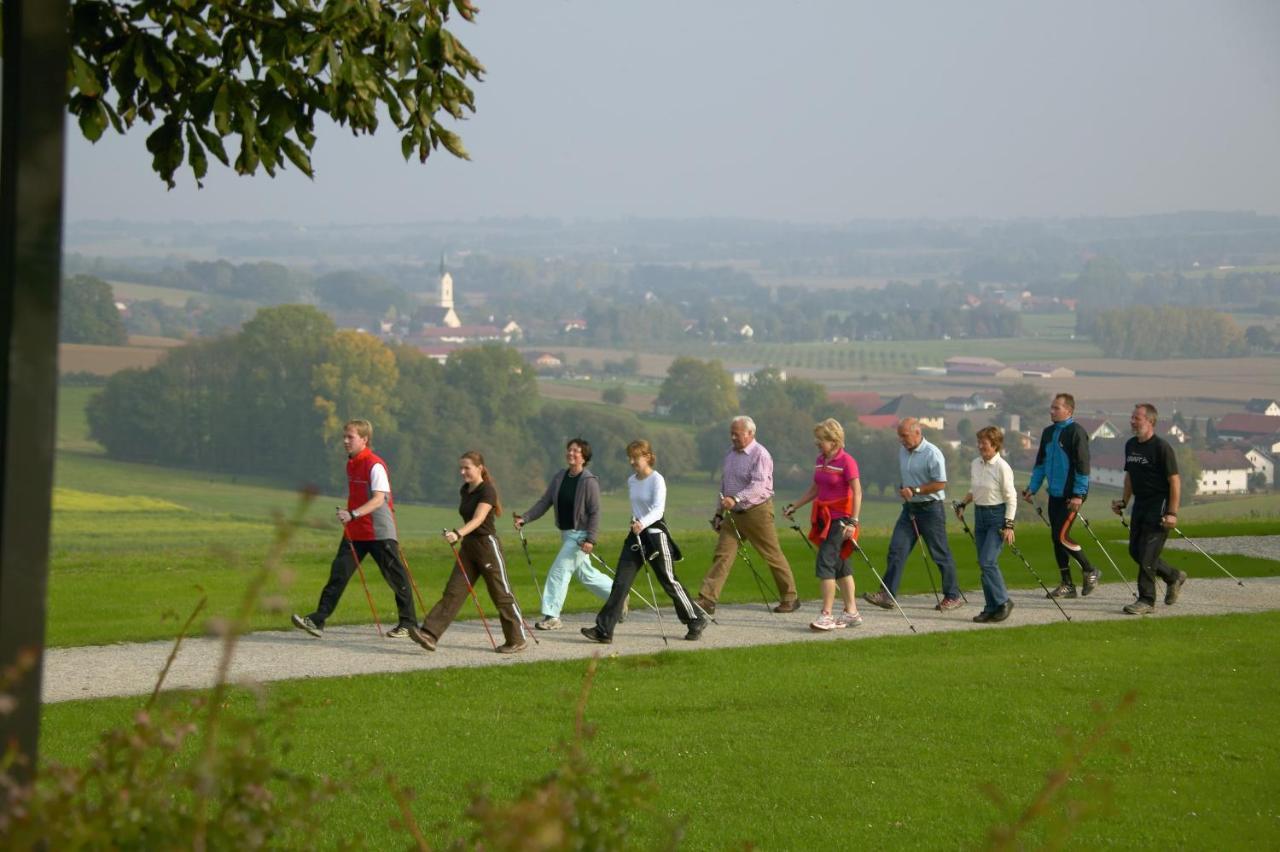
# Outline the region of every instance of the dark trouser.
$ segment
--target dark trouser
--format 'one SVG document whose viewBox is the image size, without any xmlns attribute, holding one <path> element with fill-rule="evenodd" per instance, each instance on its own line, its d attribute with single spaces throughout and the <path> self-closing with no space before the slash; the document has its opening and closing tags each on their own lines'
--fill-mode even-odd
<svg viewBox="0 0 1280 852">
<path fill-rule="evenodd" d="M 679 620 L 686 625 L 697 621 L 699 617 L 686 591 L 674 573 L 668 536 L 660 529 L 648 528 L 640 534 L 630 533 L 624 542 L 616 567 L 616 571 L 610 596 L 596 617 L 596 628 L 603 636 L 611 637 L 637 575 L 648 561 L 663 589 L 673 602 Z"/>
<path fill-rule="evenodd" d="M 889 590 L 896 597 L 906 562 L 919 537 L 924 538 L 924 543 L 942 575 L 942 585 L 945 597 L 955 599 L 961 598 L 954 560 L 950 552 L 946 536 L 945 510 L 942 501 L 935 500 L 924 503 L 904 503 L 892 533 L 884 581 Z"/>
<path fill-rule="evenodd" d="M 378 566 L 384 579 L 394 591 L 400 627 L 415 625 L 416 617 L 407 571 L 400 557 L 398 542 L 393 539 L 366 541 L 350 541 L 344 538 L 332 563 L 330 577 L 321 593 L 317 610 L 309 616 L 316 625 L 322 627 L 335 609 L 351 577 L 356 572 L 358 565 L 351 551 L 362 561 L 366 555 L 371 555 Z"/>
<path fill-rule="evenodd" d="M 984 612 L 993 613 L 1004 605 L 1009 599 L 1005 582 L 999 567 L 998 561 L 1004 545 L 1003 530 L 1005 515 L 1005 505 L 1001 503 L 987 506 L 975 505 L 975 521 L 974 534 L 981 574 L 981 580 L 984 593 Z"/>
<path fill-rule="evenodd" d="M 473 534 L 464 537 L 459 548 L 459 560 L 455 562 L 441 597 L 423 621 L 422 629 L 436 640 L 441 638 L 469 596 L 468 581 L 473 585 L 483 576 L 490 597 L 497 608 L 505 641 L 510 645 L 519 644 L 527 639 L 519 606 L 511 590 L 501 544 L 496 536 L 477 536 Z"/>
<path fill-rule="evenodd" d="M 1069 557 L 1074 558 L 1079 564 L 1084 575 L 1093 575 L 1097 572 L 1083 551 L 1071 551 L 1061 544 L 1061 531 L 1070 512 L 1067 503 L 1069 498 L 1048 496 L 1048 515 L 1051 527 L 1054 552 L 1062 581 L 1069 585 L 1073 585 L 1069 563 Z"/>
<path fill-rule="evenodd" d="M 1131 519 L 1129 553 L 1139 567 L 1138 582 L 1138 601 L 1154 605 L 1156 593 L 1155 578 L 1157 574 L 1167 584 L 1175 583 L 1180 573 L 1161 558 L 1161 553 L 1168 536 L 1168 530 L 1163 527 L 1159 516 L 1140 516 L 1136 509 Z"/>
</svg>

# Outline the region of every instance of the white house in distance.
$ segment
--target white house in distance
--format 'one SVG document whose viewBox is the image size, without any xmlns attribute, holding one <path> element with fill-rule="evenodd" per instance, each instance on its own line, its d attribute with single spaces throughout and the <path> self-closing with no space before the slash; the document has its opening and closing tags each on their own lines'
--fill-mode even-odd
<svg viewBox="0 0 1280 852">
<path fill-rule="evenodd" d="M 1255 470 L 1243 451 L 1233 447 L 1214 451 L 1203 451 L 1196 453 L 1202 472 L 1197 482 L 1196 494 L 1201 495 L 1224 494 L 1247 494 L 1249 477 Z"/>
<path fill-rule="evenodd" d="M 1245 406 L 1245 411 L 1249 413 L 1275 417 L 1280 417 L 1280 401 L 1272 399 L 1256 398 L 1249 400 Z"/>
<path fill-rule="evenodd" d="M 1108 419 L 1104 418 L 1075 417 L 1074 421 L 1086 431 L 1091 441 L 1108 440 L 1120 437 L 1120 433 Z"/>
<path fill-rule="evenodd" d="M 1255 472 L 1259 472 L 1263 474 L 1267 487 L 1275 487 L 1276 456 L 1258 447 L 1252 447 L 1245 452 L 1245 456 L 1252 466 Z"/>
</svg>

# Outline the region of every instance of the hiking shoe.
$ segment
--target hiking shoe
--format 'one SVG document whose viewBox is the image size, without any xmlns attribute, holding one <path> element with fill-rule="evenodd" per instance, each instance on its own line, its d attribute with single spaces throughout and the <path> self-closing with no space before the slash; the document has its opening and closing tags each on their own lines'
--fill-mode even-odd
<svg viewBox="0 0 1280 852">
<path fill-rule="evenodd" d="M 562 622 L 558 617 L 548 616 L 542 619 L 535 624 L 535 628 L 546 631 L 557 630 L 562 628 Z"/>
<path fill-rule="evenodd" d="M 842 628 L 852 627 L 854 628 L 862 626 L 863 619 L 860 613 L 844 611 L 836 621 L 837 627 Z"/>
<path fill-rule="evenodd" d="M 836 629 L 838 625 L 836 621 L 829 612 L 822 612 L 817 619 L 810 623 L 810 628 L 816 631 L 828 631 Z"/>
<path fill-rule="evenodd" d="M 612 638 L 601 633 L 595 625 L 587 627 L 581 628 L 581 634 L 591 641 L 603 644 L 611 644 Z"/>
<path fill-rule="evenodd" d="M 1164 601 L 1165 605 L 1173 605 L 1177 601 L 1183 586 L 1189 577 L 1185 571 L 1179 571 L 1177 578 L 1174 582 L 1167 585 Z"/>
<path fill-rule="evenodd" d="M 960 607 L 964 606 L 964 601 L 960 598 L 955 598 L 945 597 L 936 607 L 936 609 L 944 612 L 960 608 Z"/>
<path fill-rule="evenodd" d="M 1083 576 L 1083 587 L 1081 592 L 1082 596 L 1088 596 L 1097 588 L 1099 580 L 1099 576 L 1097 572 L 1087 573 Z"/>
<path fill-rule="evenodd" d="M 409 633 L 406 626 L 401 625 L 387 631 L 386 638 L 393 639 L 409 638 Z"/>
<path fill-rule="evenodd" d="M 789 613 L 797 611 L 800 607 L 800 601 L 797 599 L 789 601 L 781 601 L 778 605 L 773 608 L 773 612 L 778 613 Z"/>
<path fill-rule="evenodd" d="M 293 614 L 291 620 L 293 626 L 298 629 L 303 630 L 313 636 L 319 638 L 323 636 L 323 627 L 316 625 L 310 617 L 297 614 Z"/>
<path fill-rule="evenodd" d="M 424 630 L 416 626 L 411 626 L 407 628 L 409 637 L 417 644 L 427 651 L 436 651 L 436 639 Z"/>
<path fill-rule="evenodd" d="M 1013 600 L 1007 600 L 1003 605 L 991 614 L 990 620 L 992 623 L 1005 621 L 1010 615 L 1014 607 Z"/>
<path fill-rule="evenodd" d="M 865 601 L 869 603 L 884 609 L 892 609 L 894 605 L 892 600 L 886 592 L 882 591 L 877 593 L 866 593 L 862 596 Z"/>
<path fill-rule="evenodd" d="M 1075 586 L 1066 582 L 1062 582 L 1055 588 L 1048 592 L 1047 597 L 1052 598 L 1063 598 L 1072 599 L 1077 597 L 1077 592 Z"/>
<path fill-rule="evenodd" d="M 697 606 L 704 611 L 706 615 L 714 615 L 716 610 L 716 602 L 710 600 L 701 595 L 699 595 L 696 599 Z"/>
<path fill-rule="evenodd" d="M 496 652 L 500 654 L 515 654 L 524 651 L 527 647 L 527 642 L 523 641 L 519 641 L 512 643 L 508 643 L 498 646 Z"/>
<path fill-rule="evenodd" d="M 986 623 L 992 620 L 992 616 L 995 614 L 994 611 L 989 612 L 984 610 L 972 618 L 972 621 L 976 623 Z"/>
<path fill-rule="evenodd" d="M 691 622 L 687 626 L 688 629 L 686 634 L 685 639 L 689 641 L 697 641 L 705 630 L 709 623 L 709 619 L 705 617 L 701 617 L 695 621 Z"/>
<path fill-rule="evenodd" d="M 1154 612 L 1154 604 L 1139 600 L 1125 606 L 1122 611 L 1127 614 L 1137 615 L 1142 614 L 1149 614 Z"/>
</svg>

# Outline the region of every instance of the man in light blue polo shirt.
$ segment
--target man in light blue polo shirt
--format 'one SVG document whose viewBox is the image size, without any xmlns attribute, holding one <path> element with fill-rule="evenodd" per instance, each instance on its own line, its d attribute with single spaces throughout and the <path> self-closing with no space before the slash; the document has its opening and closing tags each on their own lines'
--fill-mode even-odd
<svg viewBox="0 0 1280 852">
<path fill-rule="evenodd" d="M 904 502 L 891 538 L 884 583 L 896 598 L 905 563 L 920 536 L 941 573 L 944 597 L 937 608 L 945 612 L 964 606 L 953 560 L 946 537 L 945 496 L 946 472 L 944 455 L 936 446 L 924 439 L 919 422 L 914 418 L 906 418 L 899 423 L 897 432 L 901 446 L 899 457 L 901 483 L 899 492 Z M 863 595 L 866 601 L 886 609 L 894 607 L 891 597 L 883 589 L 876 593 Z"/>
</svg>

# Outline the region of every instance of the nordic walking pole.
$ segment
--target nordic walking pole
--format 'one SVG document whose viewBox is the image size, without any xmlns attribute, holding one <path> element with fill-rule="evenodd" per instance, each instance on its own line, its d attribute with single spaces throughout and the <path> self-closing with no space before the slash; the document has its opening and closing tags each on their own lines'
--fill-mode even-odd
<svg viewBox="0 0 1280 852">
<path fill-rule="evenodd" d="M 888 594 L 895 607 L 907 623 L 912 633 L 917 633 L 916 629 L 901 607 L 896 598 L 888 588 L 861 546 L 860 542 L 854 541 L 854 550 L 860 554 L 886 594 Z"/>
<path fill-rule="evenodd" d="M 1053 601 L 1067 621 L 1071 621 L 1071 617 L 1066 612 L 1056 598 L 1052 596 L 1040 577 L 1014 543 L 1010 542 L 1008 546 L 1024 565 L 1045 592 L 1047 597 Z M 977 547 L 976 538 L 968 526 L 963 512 L 963 508 L 960 504 L 953 501 L 957 514 L 966 532 Z"/>
<path fill-rule="evenodd" d="M 660 609 L 655 608 L 662 638 L 664 645 L 669 648 L 669 641 L 666 634 Z M 654 588 L 652 574 L 652 567 L 648 566 L 649 570 L 646 571 L 646 575 L 650 588 L 651 596 L 656 602 L 656 592 Z M 641 568 L 643 571 L 646 566 L 642 564 Z"/>
<path fill-rule="evenodd" d="M 1041 520 L 1052 530 L 1052 524 L 1045 515 L 1041 506 L 1033 500 L 1034 510 Z"/>
<path fill-rule="evenodd" d="M 1138 596 L 1106 549 L 1097 535 L 1093 530 L 1091 524 L 1084 515 L 1077 512 L 1077 517 L 1079 517 L 1095 542 L 1131 594 L 1133 595 L 1136 601 Z"/>
<path fill-rule="evenodd" d="M 1236 581 L 1239 586 L 1243 587 L 1244 585 L 1242 581 L 1226 569 L 1209 554 L 1199 547 L 1193 540 L 1188 537 L 1178 528 L 1174 526 L 1173 530 L 1184 540 L 1208 559 L 1225 574 L 1230 578 Z M 1122 523 L 1127 529 L 1130 525 L 1121 518 Z"/>
<path fill-rule="evenodd" d="M 732 516 L 731 511 L 726 511 L 723 516 L 723 520 L 727 520 L 730 524 L 734 535 L 738 543 L 738 555 L 743 556 L 751 571 L 761 594 L 763 602 L 767 610 L 776 617 L 777 615 L 769 605 L 767 591 L 761 576 L 755 567 L 746 548 L 746 544 Z"/>
<path fill-rule="evenodd" d="M 524 555 L 535 584 L 535 589 L 537 590 L 540 601 L 542 597 L 542 589 L 537 577 L 529 551 L 527 541 L 524 535 L 522 527 L 517 530 L 520 538 Z"/>
<path fill-rule="evenodd" d="M 600 557 L 593 551 L 590 555 L 610 576 L 616 580 L 616 572 Z M 648 607 L 656 612 L 658 609 L 655 603 L 650 601 L 632 587 L 629 591 L 629 594 L 635 595 L 638 599 Z"/>
<path fill-rule="evenodd" d="M 455 565 L 464 578 L 470 594 L 476 606 L 486 633 L 492 646 L 496 652 L 497 646 L 481 607 L 473 585 L 470 580 L 461 562 L 459 552 L 456 545 L 452 542 L 448 542 L 455 559 Z M 442 536 L 450 531 L 446 530 L 441 531 Z"/>
<path fill-rule="evenodd" d="M 796 532 L 804 541 L 810 551 L 816 553 L 816 551 L 812 543 L 799 525 L 795 522 L 794 515 L 795 507 L 791 503 L 784 509 L 783 513 L 790 522 L 790 528 Z"/>
<path fill-rule="evenodd" d="M 397 547 L 402 563 L 403 563 L 419 607 L 423 612 L 424 619 L 427 611 L 426 607 L 409 565 L 407 558 L 405 557 L 403 549 L 397 538 Z"/>
<path fill-rule="evenodd" d="M 932 573 L 926 552 L 928 548 L 920 533 L 915 519 L 908 508 L 907 513 L 909 517 L 918 541 L 920 545 L 920 550 L 926 571 L 939 609 L 941 608 L 941 598 L 939 594 L 937 585 L 934 582 Z"/>
<path fill-rule="evenodd" d="M 375 623 L 379 637 L 383 638 L 383 632 L 378 614 L 370 592 L 368 588 L 365 576 L 362 569 L 360 559 L 355 549 L 352 541 L 347 534 L 346 524 L 343 524 L 343 536 L 348 546 L 360 578 L 361 583 L 366 595 Z"/>
</svg>

